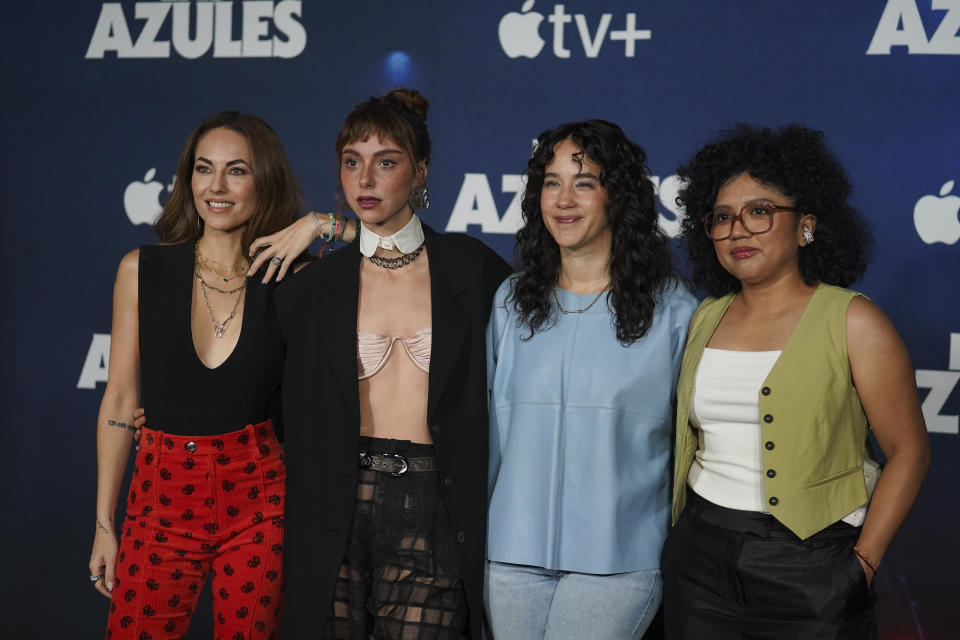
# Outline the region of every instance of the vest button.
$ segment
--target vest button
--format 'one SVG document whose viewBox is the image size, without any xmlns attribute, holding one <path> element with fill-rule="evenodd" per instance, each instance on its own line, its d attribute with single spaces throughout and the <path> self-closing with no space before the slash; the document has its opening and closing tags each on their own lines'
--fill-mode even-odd
<svg viewBox="0 0 960 640">
<path fill-rule="evenodd" d="M 772 506 L 776 506 L 780 503 L 777 497 L 773 497 L 769 498 L 768 503 Z"/>
<path fill-rule="evenodd" d="M 766 472 L 766 476 L 769 478 L 774 478 L 776 475 L 776 471 L 773 469 L 768 469 Z"/>
<path fill-rule="evenodd" d="M 765 442 L 765 448 L 768 450 L 773 450 L 775 447 L 774 442 L 770 441 Z"/>
<path fill-rule="evenodd" d="M 452 485 L 454 482 L 454 478 L 451 476 L 446 476 L 443 480 L 443 484 L 448 487 Z"/>
<path fill-rule="evenodd" d="M 466 537 L 464 532 L 462 531 L 461 531 L 456 534 L 456 539 L 458 543 L 464 543 Z"/>
<path fill-rule="evenodd" d="M 764 386 L 761 391 L 762 395 L 766 396 L 770 396 L 771 391 L 770 387 Z"/>
<path fill-rule="evenodd" d="M 769 424 L 769 423 L 773 422 L 773 416 L 770 414 L 765 414 L 763 418 L 764 422 Z"/>
<path fill-rule="evenodd" d="M 185 448 L 187 452 L 193 453 L 197 450 L 197 446 L 195 442 L 191 441 L 184 445 Z"/>
<path fill-rule="evenodd" d="M 430 427 L 430 431 L 435 435 L 436 435 L 440 434 L 441 430 L 442 430 L 440 425 L 438 424 L 434 424 L 434 425 Z"/>
</svg>

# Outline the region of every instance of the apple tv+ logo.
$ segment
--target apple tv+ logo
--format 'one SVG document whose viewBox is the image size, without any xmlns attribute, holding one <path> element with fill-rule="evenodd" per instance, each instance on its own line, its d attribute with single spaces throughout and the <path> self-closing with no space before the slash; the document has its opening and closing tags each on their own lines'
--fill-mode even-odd
<svg viewBox="0 0 960 640">
<path fill-rule="evenodd" d="M 954 181 L 950 180 L 942 185 L 938 195 L 925 195 L 916 202 L 913 213 L 914 224 L 919 236 L 926 244 L 941 243 L 954 245 L 960 238 L 960 196 L 949 195 L 954 187 Z"/>
<path fill-rule="evenodd" d="M 128 184 L 124 191 L 123 198 L 124 210 L 131 223 L 135 225 L 144 224 L 153 224 L 162 209 L 160 201 L 160 195 L 164 188 L 161 182 L 154 180 L 156 169 L 151 167 L 146 173 L 142 181 L 135 181 Z M 167 186 L 167 191 L 172 191 L 173 183 Z"/>
<path fill-rule="evenodd" d="M 627 13 L 624 20 L 624 28 L 620 30 L 609 30 L 614 14 L 604 13 L 592 28 L 584 14 L 568 14 L 563 3 L 553 6 L 553 13 L 545 18 L 552 26 L 552 52 L 555 57 L 563 59 L 571 58 L 571 49 L 566 46 L 566 26 L 574 21 L 584 54 L 588 58 L 597 58 L 605 42 L 623 42 L 624 57 L 635 57 L 636 41 L 651 40 L 652 32 L 647 29 L 636 29 L 636 13 Z M 540 54 L 546 43 L 540 34 L 540 27 L 545 15 L 532 10 L 536 0 L 525 0 L 519 12 L 506 13 L 499 22 L 498 35 L 501 48 L 509 58 L 535 58 Z"/>
</svg>

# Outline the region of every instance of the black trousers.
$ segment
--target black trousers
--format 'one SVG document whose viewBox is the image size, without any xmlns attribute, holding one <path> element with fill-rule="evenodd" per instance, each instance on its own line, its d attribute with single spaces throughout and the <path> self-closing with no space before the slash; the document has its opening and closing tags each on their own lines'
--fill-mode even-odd
<svg viewBox="0 0 960 640">
<path fill-rule="evenodd" d="M 690 492 L 682 516 L 665 541 L 661 559 L 664 589 L 665 639 L 836 640 L 874 640 L 878 638 L 872 600 L 862 567 L 852 550 L 861 530 L 839 521 L 803 541 L 769 514 L 723 508 Z"/>
</svg>

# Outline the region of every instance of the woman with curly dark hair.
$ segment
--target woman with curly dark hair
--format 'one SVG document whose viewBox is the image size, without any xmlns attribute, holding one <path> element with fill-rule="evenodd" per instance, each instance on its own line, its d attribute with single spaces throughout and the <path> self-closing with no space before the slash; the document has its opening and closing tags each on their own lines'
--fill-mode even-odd
<svg viewBox="0 0 960 640">
<path fill-rule="evenodd" d="M 696 283 L 710 293 L 691 321 L 678 387 L 673 513 L 674 524 L 662 553 L 666 634 L 668 638 L 877 638 L 870 586 L 888 546 L 913 503 L 929 464 L 929 446 L 908 352 L 888 318 L 866 298 L 846 288 L 865 271 L 869 241 L 858 214 L 848 203 L 850 184 L 842 167 L 826 147 L 822 134 L 793 124 L 776 132 L 742 125 L 701 149 L 679 173 L 686 182 L 677 201 L 687 208 L 683 228 Z M 881 478 L 866 448 L 870 427 L 888 461 Z"/>
<path fill-rule="evenodd" d="M 670 427 L 674 386 L 687 327 L 696 299 L 674 279 L 666 238 L 658 228 L 653 189 L 645 164 L 646 154 L 614 124 L 599 119 L 562 125 L 541 134 L 529 163 L 522 207 L 525 223 L 517 237 L 518 274 L 504 281 L 497 292 L 487 334 L 488 382 L 490 397 L 490 506 L 487 550 L 489 614 L 497 638 L 641 638 L 659 604 L 661 591 L 658 561 L 669 518 Z"/>
</svg>

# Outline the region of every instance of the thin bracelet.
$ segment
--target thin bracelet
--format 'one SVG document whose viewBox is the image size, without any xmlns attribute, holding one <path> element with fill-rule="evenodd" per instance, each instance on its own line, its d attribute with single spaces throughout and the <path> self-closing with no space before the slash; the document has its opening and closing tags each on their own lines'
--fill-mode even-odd
<svg viewBox="0 0 960 640">
<path fill-rule="evenodd" d="M 860 560 L 870 568 L 874 576 L 877 576 L 879 573 L 879 565 L 876 565 L 867 557 L 854 545 L 853 550 L 854 552 Z"/>
<path fill-rule="evenodd" d="M 322 229 L 322 225 L 319 219 L 317 212 L 310 212 L 312 216 L 317 229 L 318 235 L 321 238 L 325 235 Z"/>
</svg>

